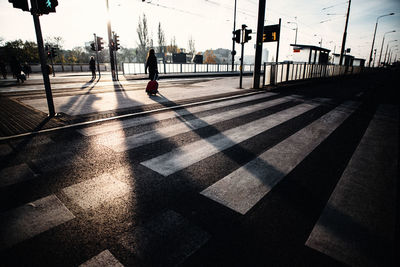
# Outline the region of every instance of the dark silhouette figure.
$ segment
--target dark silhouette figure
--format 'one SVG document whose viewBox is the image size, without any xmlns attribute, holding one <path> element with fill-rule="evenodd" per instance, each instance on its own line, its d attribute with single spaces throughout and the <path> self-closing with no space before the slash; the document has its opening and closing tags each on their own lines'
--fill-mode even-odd
<svg viewBox="0 0 400 267">
<path fill-rule="evenodd" d="M 154 49 L 150 49 L 149 52 L 149 54 L 146 62 L 145 71 L 146 75 L 147 73 L 147 67 L 149 70 L 149 78 L 150 80 L 154 80 L 156 74 L 158 74 L 157 63 L 157 58 L 156 58 Z"/>
<path fill-rule="evenodd" d="M 32 71 L 32 70 L 29 64 L 25 62 L 22 68 L 23 71 L 28 78 L 29 78 L 29 76 Z"/>
<path fill-rule="evenodd" d="M 6 65 L 2 59 L 0 62 L 0 70 L 2 75 L 4 79 L 7 79 L 7 72 Z"/>
<path fill-rule="evenodd" d="M 23 84 L 24 80 L 21 74 L 22 69 L 20 63 L 15 56 L 11 60 L 10 65 L 13 76 L 16 78 L 18 83 L 21 81 Z"/>
<path fill-rule="evenodd" d="M 92 56 L 89 63 L 90 70 L 92 71 L 92 80 L 96 79 L 96 63 L 94 57 Z"/>
</svg>

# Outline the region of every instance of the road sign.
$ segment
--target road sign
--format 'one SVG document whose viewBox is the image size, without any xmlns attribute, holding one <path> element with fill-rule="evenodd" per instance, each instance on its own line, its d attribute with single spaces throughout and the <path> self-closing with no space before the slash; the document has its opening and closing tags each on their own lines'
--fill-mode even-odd
<svg viewBox="0 0 400 267">
<path fill-rule="evenodd" d="M 264 26 L 263 33 L 263 42 L 270 42 L 279 41 L 280 31 L 280 25 L 278 24 L 274 24 L 276 25 L 270 25 Z"/>
</svg>

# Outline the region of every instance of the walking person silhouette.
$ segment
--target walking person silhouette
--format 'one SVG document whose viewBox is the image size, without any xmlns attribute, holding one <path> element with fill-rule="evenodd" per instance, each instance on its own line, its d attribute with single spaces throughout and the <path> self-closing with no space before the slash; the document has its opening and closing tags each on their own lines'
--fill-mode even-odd
<svg viewBox="0 0 400 267">
<path fill-rule="evenodd" d="M 92 82 L 95 78 L 96 80 L 96 63 L 94 57 L 92 56 L 89 63 L 90 70 L 92 71 Z"/>
<path fill-rule="evenodd" d="M 157 62 L 157 58 L 156 58 L 154 49 L 150 49 L 149 52 L 149 54 L 146 62 L 145 71 L 146 75 L 147 73 L 147 67 L 149 70 L 149 79 L 151 80 L 155 80 L 156 76 L 157 73 L 158 75 Z"/>
</svg>

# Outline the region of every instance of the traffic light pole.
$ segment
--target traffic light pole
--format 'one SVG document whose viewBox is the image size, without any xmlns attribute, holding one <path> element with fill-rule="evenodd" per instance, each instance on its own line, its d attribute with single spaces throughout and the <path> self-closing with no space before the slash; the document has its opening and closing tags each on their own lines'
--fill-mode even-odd
<svg viewBox="0 0 400 267">
<path fill-rule="evenodd" d="M 54 78 L 55 76 L 54 60 L 53 57 L 54 57 L 53 50 L 51 46 L 50 51 L 51 58 L 52 72 Z"/>
<path fill-rule="evenodd" d="M 99 76 L 98 80 L 100 80 L 101 76 L 100 68 L 99 63 L 98 49 L 97 38 L 96 34 L 94 32 L 94 41 L 96 56 L 97 67 Z"/>
<path fill-rule="evenodd" d="M 37 7 L 37 3 L 35 0 L 31 0 L 32 12 L 33 19 L 36 33 L 38 49 L 41 66 L 43 77 L 45 89 L 47 101 L 49 112 L 49 116 L 52 117 L 56 115 L 53 100 L 50 82 L 44 50 L 43 39 L 41 30 L 39 17 L 36 13 Z"/>
<path fill-rule="evenodd" d="M 242 83 L 243 69 L 243 65 L 244 49 L 244 42 L 242 42 L 241 45 L 241 51 L 240 66 L 240 79 L 239 88 L 242 89 Z"/>
<path fill-rule="evenodd" d="M 261 68 L 262 52 L 263 39 L 264 17 L 266 4 L 266 0 L 260 0 L 259 2 L 258 17 L 257 32 L 256 41 L 255 62 L 254 66 L 253 79 L 253 88 L 255 89 L 259 89 L 260 85 L 260 72 Z"/>
</svg>

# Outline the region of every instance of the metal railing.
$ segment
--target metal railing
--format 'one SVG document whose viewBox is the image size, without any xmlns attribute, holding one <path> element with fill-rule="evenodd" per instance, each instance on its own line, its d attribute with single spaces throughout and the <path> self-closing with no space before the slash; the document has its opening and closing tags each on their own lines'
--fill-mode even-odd
<svg viewBox="0 0 400 267">
<path fill-rule="evenodd" d="M 262 78 L 262 86 L 267 85 L 273 85 L 279 83 L 300 80 L 304 80 L 314 78 L 319 78 L 348 75 L 360 73 L 364 71 L 364 67 L 358 66 L 343 66 L 335 65 L 319 64 L 297 63 L 265 63 L 261 72 Z"/>
<path fill-rule="evenodd" d="M 232 72 L 231 64 L 201 64 L 187 63 L 189 64 L 181 63 L 158 63 L 158 69 L 159 73 L 164 74 L 189 73 L 207 73 L 228 72 Z M 144 74 L 145 72 L 145 63 L 123 63 L 123 69 L 122 67 L 123 74 L 127 75 Z M 249 72 L 253 72 L 254 65 L 250 64 L 246 64 L 243 66 L 244 71 Z M 239 72 L 240 64 L 235 64 L 233 72 Z"/>
</svg>

